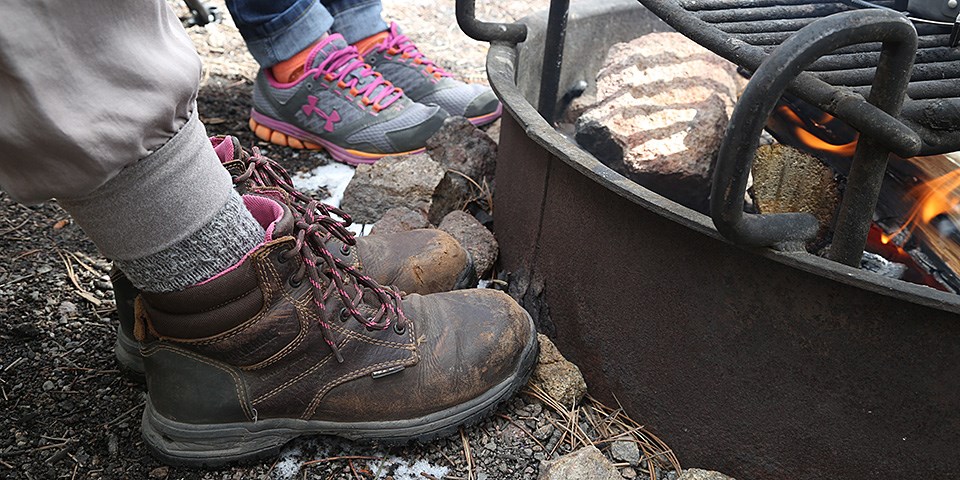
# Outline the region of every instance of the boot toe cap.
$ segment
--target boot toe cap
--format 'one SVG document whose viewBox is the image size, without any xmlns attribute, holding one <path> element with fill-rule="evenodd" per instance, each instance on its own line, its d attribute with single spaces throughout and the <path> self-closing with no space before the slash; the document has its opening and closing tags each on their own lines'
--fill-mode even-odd
<svg viewBox="0 0 960 480">
<path fill-rule="evenodd" d="M 472 265 L 469 255 L 456 239 L 447 233 L 436 229 L 417 229 L 409 231 L 363 237 L 357 239 L 367 274 L 382 284 L 395 286 L 406 293 L 428 294 L 445 291 L 464 286 L 457 284 L 470 272 Z"/>
</svg>

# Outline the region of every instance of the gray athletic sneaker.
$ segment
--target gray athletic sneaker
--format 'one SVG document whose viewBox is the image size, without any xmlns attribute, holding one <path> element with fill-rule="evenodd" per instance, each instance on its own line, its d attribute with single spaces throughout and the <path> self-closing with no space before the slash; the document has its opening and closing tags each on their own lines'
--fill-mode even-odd
<svg viewBox="0 0 960 480">
<path fill-rule="evenodd" d="M 326 149 L 335 160 L 350 164 L 373 163 L 384 156 L 421 152 L 427 140 L 439 129 L 447 115 L 439 106 L 416 103 L 362 60 L 355 47 L 348 46 L 340 34 L 332 34 L 320 41 L 308 56 L 303 74 L 294 82 L 281 83 L 266 69 L 261 70 L 255 82 L 250 127 L 260 139 L 295 148 Z"/>
<path fill-rule="evenodd" d="M 415 44 L 406 36 L 401 34 L 397 23 L 391 22 L 389 30 L 380 34 L 382 41 L 369 45 L 365 50 L 360 52 L 366 62 L 403 90 L 406 95 L 415 101 L 427 104 L 437 104 L 451 115 L 463 116 L 467 118 L 475 125 L 484 125 L 492 122 L 501 116 L 502 106 L 492 90 L 482 85 L 464 83 L 455 79 L 443 69 L 435 64 L 420 52 Z"/>
</svg>

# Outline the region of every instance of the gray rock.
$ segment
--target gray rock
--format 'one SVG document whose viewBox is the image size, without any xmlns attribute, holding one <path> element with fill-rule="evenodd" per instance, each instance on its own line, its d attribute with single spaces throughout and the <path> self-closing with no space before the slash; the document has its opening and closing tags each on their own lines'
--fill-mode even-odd
<svg viewBox="0 0 960 480">
<path fill-rule="evenodd" d="M 77 306 L 73 303 L 69 301 L 63 301 L 58 308 L 58 313 L 63 317 L 71 317 L 77 314 L 78 310 Z"/>
<path fill-rule="evenodd" d="M 679 33 L 650 33 L 630 42 L 613 45 L 597 78 L 597 104 L 585 111 L 576 122 L 576 141 L 613 169 L 660 194 L 693 208 L 706 209 L 712 174 L 712 166 L 743 81 L 736 72 L 736 66 L 705 49 Z"/>
<path fill-rule="evenodd" d="M 682 474 L 679 476 L 678 480 L 735 480 L 734 478 L 715 471 L 704 470 L 692 468 L 684 470 Z"/>
<path fill-rule="evenodd" d="M 166 478 L 169 473 L 169 467 L 163 466 L 155 468 L 148 473 L 149 477 L 157 479 Z"/>
<path fill-rule="evenodd" d="M 387 210 L 381 218 L 372 227 L 369 233 L 370 235 L 396 233 L 424 228 L 429 228 L 432 226 L 427 219 L 426 215 L 421 211 L 415 211 L 405 207 L 398 207 Z"/>
<path fill-rule="evenodd" d="M 548 423 L 540 427 L 535 430 L 533 434 L 537 439 L 543 441 L 548 439 L 553 434 L 554 430 L 554 426 Z"/>
<path fill-rule="evenodd" d="M 446 215 L 441 222 L 438 227 L 452 236 L 469 252 L 473 260 L 477 275 L 482 276 L 491 269 L 498 256 L 498 244 L 493 234 L 471 215 L 460 210 L 456 210 Z"/>
<path fill-rule="evenodd" d="M 116 435 L 111 432 L 108 436 L 108 454 L 112 457 L 116 457 L 118 453 L 118 439 Z"/>
<path fill-rule="evenodd" d="M 485 127 L 484 131 L 495 143 L 499 144 L 500 134 L 501 136 L 501 119 L 499 119 Z"/>
<path fill-rule="evenodd" d="M 584 379 L 578 367 L 564 358 L 553 343 L 544 334 L 538 334 L 540 349 L 538 361 L 530 380 L 530 384 L 538 387 L 551 397 L 565 406 L 569 406 L 579 403 L 586 391 L 587 387 Z"/>
<path fill-rule="evenodd" d="M 431 207 L 428 213 L 428 218 L 430 222 L 437 224 L 441 222 L 444 216 L 451 212 L 463 209 L 473 200 L 482 197 L 481 189 L 474 186 L 472 182 L 458 173 L 447 170 L 432 199 Z"/>
<path fill-rule="evenodd" d="M 551 461 L 541 461 L 539 480 L 618 480 L 622 478 L 620 474 L 610 461 L 594 446 L 588 446 Z"/>
<path fill-rule="evenodd" d="M 391 208 L 404 207 L 414 210 L 429 211 L 434 193 L 444 176 L 444 169 L 424 153 L 403 156 L 385 157 L 370 165 L 360 165 L 344 193 L 341 207 L 351 215 L 355 221 L 362 223 L 372 223 L 377 221 Z"/>
<path fill-rule="evenodd" d="M 427 141 L 426 152 L 433 160 L 441 164 L 444 168 L 456 170 L 478 181 L 485 180 L 491 181 L 495 173 L 497 149 L 496 143 L 484 132 L 470 123 L 465 117 L 454 116 L 445 120 L 444 124 L 437 133 Z"/>
<path fill-rule="evenodd" d="M 639 449 L 636 443 L 631 441 L 619 440 L 612 443 L 610 447 L 610 452 L 613 459 L 624 462 L 628 462 L 631 466 L 635 466 L 639 463 L 640 455 Z"/>
<path fill-rule="evenodd" d="M 437 188 L 429 214 L 430 221 L 437 223 L 449 212 L 460 209 L 471 200 L 486 195 L 495 174 L 497 145 L 488 135 L 474 126 L 465 117 L 450 117 L 436 134 L 427 141 L 426 153 L 446 170 L 442 184 Z"/>
<path fill-rule="evenodd" d="M 52 390 L 56 387 L 55 386 L 53 382 L 49 380 L 46 380 L 42 385 L 43 392 L 44 391 L 48 391 Z"/>
<path fill-rule="evenodd" d="M 637 477 L 637 473 L 634 469 L 629 467 L 626 467 L 621 470 L 621 476 L 624 478 L 629 479 L 633 479 Z"/>
<path fill-rule="evenodd" d="M 589 109 L 597 104 L 596 91 L 588 91 L 582 95 L 573 99 L 562 117 L 564 122 L 571 123 L 575 123 L 578 118 Z"/>
</svg>

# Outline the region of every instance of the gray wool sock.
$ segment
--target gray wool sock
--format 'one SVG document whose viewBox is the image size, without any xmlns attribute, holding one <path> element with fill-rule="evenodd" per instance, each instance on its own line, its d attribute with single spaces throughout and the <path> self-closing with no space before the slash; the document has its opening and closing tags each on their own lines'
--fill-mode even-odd
<svg viewBox="0 0 960 480">
<path fill-rule="evenodd" d="M 223 207 L 207 224 L 174 245 L 151 255 L 133 260 L 115 260 L 116 265 L 138 289 L 151 292 L 169 292 L 181 290 L 213 277 L 239 262 L 246 254 L 264 241 L 265 231 L 246 208 L 241 197 L 234 192 Z"/>
<path fill-rule="evenodd" d="M 104 256 L 113 260 L 135 286 L 145 291 L 160 292 L 176 291 L 210 278 L 238 262 L 245 254 L 264 240 L 264 230 L 245 207 L 242 198 L 235 192 L 229 173 L 224 169 L 193 107 L 189 120 L 165 144 L 140 160 L 134 160 L 97 189 L 78 197 L 57 199 L 93 241 Z"/>
</svg>

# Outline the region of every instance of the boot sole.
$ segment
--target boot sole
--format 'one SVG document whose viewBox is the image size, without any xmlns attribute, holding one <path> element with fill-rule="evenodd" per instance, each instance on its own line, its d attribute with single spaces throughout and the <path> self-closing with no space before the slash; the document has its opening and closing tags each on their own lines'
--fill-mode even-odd
<svg viewBox="0 0 960 480">
<path fill-rule="evenodd" d="M 478 283 L 478 276 L 472 256 L 468 251 L 467 254 L 467 267 L 461 272 L 456 280 L 452 290 L 457 290 L 476 287 Z"/>
<path fill-rule="evenodd" d="M 278 145 L 299 149 L 318 150 L 326 150 L 334 160 L 354 166 L 365 164 L 371 164 L 386 156 L 397 156 L 423 152 L 426 148 L 421 148 L 409 151 L 390 153 L 372 153 L 351 149 L 346 149 L 287 123 L 271 118 L 252 109 L 249 126 L 256 136 L 262 140 Z"/>
<path fill-rule="evenodd" d="M 525 348 L 517 369 L 512 376 L 469 402 L 418 418 L 406 420 L 369 422 L 334 422 L 314 420 L 280 419 L 267 419 L 254 422 L 202 425 L 180 423 L 169 419 L 156 412 L 148 397 L 141 427 L 143 439 L 153 455 L 161 461 L 172 466 L 205 467 L 217 467 L 232 463 L 246 463 L 277 455 L 288 442 L 302 436 L 331 435 L 355 441 L 374 442 L 387 446 L 402 445 L 412 442 L 425 443 L 454 434 L 459 428 L 473 425 L 488 416 L 526 384 L 536 362 L 539 348 L 536 334 L 531 334 L 531 341 Z M 531 330 L 535 332 L 532 318 L 527 314 Z"/>
</svg>

